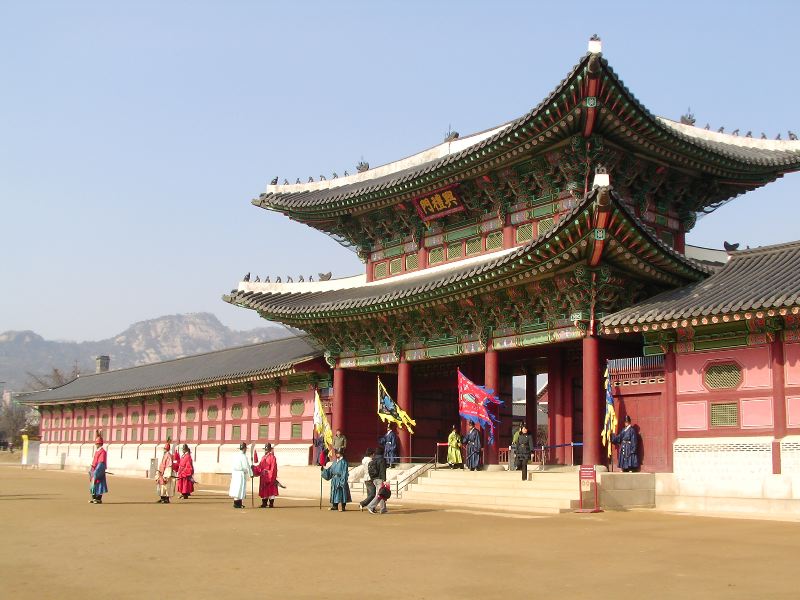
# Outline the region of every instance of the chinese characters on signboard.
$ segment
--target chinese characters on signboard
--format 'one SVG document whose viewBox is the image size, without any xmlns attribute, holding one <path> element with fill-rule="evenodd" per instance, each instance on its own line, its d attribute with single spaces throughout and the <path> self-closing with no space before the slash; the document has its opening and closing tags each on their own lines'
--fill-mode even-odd
<svg viewBox="0 0 800 600">
<path fill-rule="evenodd" d="M 464 210 L 464 205 L 454 189 L 450 188 L 445 188 L 414 199 L 413 202 L 421 219 L 426 221 Z"/>
</svg>

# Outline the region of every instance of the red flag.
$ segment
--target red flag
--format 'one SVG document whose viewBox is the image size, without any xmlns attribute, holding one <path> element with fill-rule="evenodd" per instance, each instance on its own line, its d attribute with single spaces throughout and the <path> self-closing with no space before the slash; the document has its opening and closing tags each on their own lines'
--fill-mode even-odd
<svg viewBox="0 0 800 600">
<path fill-rule="evenodd" d="M 494 424 L 499 421 L 488 409 L 489 403 L 501 404 L 502 402 L 492 391 L 476 384 L 463 375 L 459 368 L 458 374 L 459 408 L 460 416 L 488 430 L 490 443 L 494 440 Z"/>
<path fill-rule="evenodd" d="M 258 457 L 256 449 L 254 447 L 253 456 L 253 463 L 256 464 L 258 463 Z"/>
</svg>

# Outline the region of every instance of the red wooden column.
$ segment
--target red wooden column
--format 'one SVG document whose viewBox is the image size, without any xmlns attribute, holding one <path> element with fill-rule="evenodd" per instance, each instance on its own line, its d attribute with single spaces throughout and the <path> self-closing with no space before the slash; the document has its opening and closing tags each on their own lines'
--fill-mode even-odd
<svg viewBox="0 0 800 600">
<path fill-rule="evenodd" d="M 599 339 L 594 335 L 587 335 L 583 340 L 583 465 L 595 465 L 602 464 L 600 448 L 600 431 L 601 427 L 600 418 L 601 393 L 602 384 L 599 366 Z"/>
<path fill-rule="evenodd" d="M 548 415 L 549 425 L 548 446 L 557 446 L 563 443 L 563 403 L 562 398 L 563 392 L 564 368 L 563 351 L 559 348 L 554 348 L 548 358 Z M 556 464 L 564 464 L 564 447 L 550 449 L 550 462 Z"/>
<path fill-rule="evenodd" d="M 782 470 L 781 465 L 781 458 L 780 439 L 786 435 L 786 409 L 785 386 L 785 363 L 784 346 L 780 332 L 776 332 L 776 338 L 771 345 L 771 364 L 773 387 L 773 410 L 774 438 L 772 445 L 772 454 L 773 474 L 780 474 Z"/>
<path fill-rule="evenodd" d="M 487 343 L 487 349 L 484 356 L 485 367 L 484 380 L 484 384 L 487 389 L 492 389 L 497 394 L 499 394 L 499 363 L 497 351 L 491 347 L 491 339 Z M 484 441 L 486 443 L 485 462 L 488 466 L 498 464 L 498 445 L 499 429 L 495 433 L 494 441 L 490 444 L 487 437 Z M 491 402 L 488 408 L 496 417 L 498 407 Z"/>
<path fill-rule="evenodd" d="M 334 432 L 338 429 L 345 435 L 347 435 L 345 428 L 345 387 L 346 383 L 345 370 L 338 366 L 334 368 L 333 379 L 333 393 L 332 422 L 331 426 Z"/>
<path fill-rule="evenodd" d="M 411 366 L 402 355 L 398 367 L 397 392 L 397 401 L 398 407 L 410 415 L 414 413 L 411 409 Z M 404 457 L 409 457 L 412 455 L 411 444 L 411 436 L 407 428 L 398 428 L 398 434 L 400 445 L 400 454 Z M 411 458 L 403 458 L 401 462 L 410 462 Z"/>
<path fill-rule="evenodd" d="M 418 270 L 424 269 L 428 267 L 428 258 L 429 250 L 425 246 L 424 235 L 421 240 L 419 245 L 418 256 Z"/>
<path fill-rule="evenodd" d="M 503 236 L 503 249 L 513 248 L 515 245 L 515 237 L 514 226 L 510 222 L 510 217 L 511 216 L 507 215 L 503 218 L 505 219 L 503 229 L 502 228 Z"/>
<path fill-rule="evenodd" d="M 677 388 L 676 365 L 676 357 L 674 352 L 668 350 L 664 359 L 665 397 L 665 413 L 667 420 L 666 456 L 667 460 L 667 466 L 670 472 L 673 470 L 673 461 L 674 443 L 678 436 L 677 423 Z"/>
<path fill-rule="evenodd" d="M 535 440 L 537 435 L 538 412 L 537 395 L 537 370 L 535 361 L 532 361 L 527 367 L 525 376 L 526 390 L 526 413 L 525 422 L 528 428 L 529 433 Z"/>
</svg>

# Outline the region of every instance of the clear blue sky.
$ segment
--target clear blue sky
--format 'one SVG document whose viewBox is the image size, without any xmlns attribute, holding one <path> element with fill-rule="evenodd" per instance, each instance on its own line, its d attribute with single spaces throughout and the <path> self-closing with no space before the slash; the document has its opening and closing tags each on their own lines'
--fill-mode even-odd
<svg viewBox="0 0 800 600">
<path fill-rule="evenodd" d="M 362 271 L 357 258 L 321 233 L 249 205 L 275 175 L 293 180 L 352 169 L 362 156 L 375 166 L 439 143 L 450 125 L 463 134 L 491 127 L 527 112 L 557 85 L 586 50 L 587 38 L 596 31 L 603 39 L 605 56 L 636 96 L 654 113 L 677 119 L 690 105 L 700 124 L 786 136 L 787 129 L 799 131 L 796 35 L 800 2 L 778 2 L 452 2 L 406 0 L 401 2 L 13 1 L 0 5 L 0 208 L 2 252 L 0 263 L 0 329 L 32 329 L 49 338 L 83 340 L 109 337 L 135 321 L 173 313 L 212 311 L 227 325 L 244 330 L 262 324 L 254 313 L 226 305 L 220 298 L 247 272 L 286 276 L 332 270 L 337 277 Z M 736 200 L 698 223 L 689 243 L 719 247 L 725 239 L 752 246 L 799 239 L 796 215 L 800 173 Z"/>
</svg>

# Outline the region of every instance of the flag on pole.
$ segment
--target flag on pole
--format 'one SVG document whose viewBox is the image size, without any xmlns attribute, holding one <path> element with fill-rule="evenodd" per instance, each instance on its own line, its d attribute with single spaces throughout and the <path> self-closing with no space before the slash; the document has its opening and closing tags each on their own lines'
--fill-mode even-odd
<svg viewBox="0 0 800 600">
<path fill-rule="evenodd" d="M 253 449 L 253 465 L 257 465 L 259 462 L 258 456 L 257 453 L 255 446 Z"/>
<path fill-rule="evenodd" d="M 318 390 L 315 390 L 315 403 L 313 421 L 316 434 L 322 437 L 327 448 L 331 447 L 333 443 L 333 435 L 321 402 Z"/>
<path fill-rule="evenodd" d="M 459 415 L 467 420 L 480 425 L 484 429 L 488 429 L 490 445 L 494 440 L 494 425 L 500 421 L 488 409 L 489 404 L 503 404 L 502 400 L 492 390 L 476 384 L 463 375 L 459 368 L 458 373 Z"/>
<path fill-rule="evenodd" d="M 416 426 L 416 422 L 402 409 L 395 403 L 378 376 L 377 383 L 377 413 L 382 422 L 392 422 L 398 424 L 398 430 L 405 426 L 411 435 L 413 432 L 412 426 Z"/>
<path fill-rule="evenodd" d="M 608 368 L 606 368 L 604 376 L 605 380 L 606 396 L 606 408 L 603 428 L 601 432 L 601 438 L 603 445 L 607 447 L 607 454 L 609 458 L 612 456 L 612 447 L 611 440 L 618 426 L 618 421 L 614 405 L 614 401 L 613 397 Z"/>
</svg>

